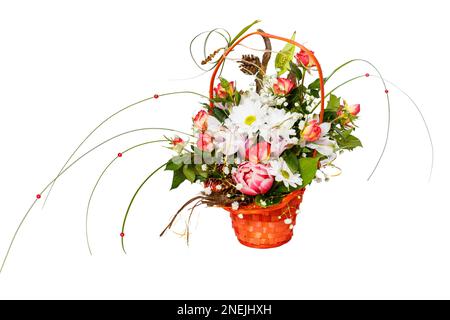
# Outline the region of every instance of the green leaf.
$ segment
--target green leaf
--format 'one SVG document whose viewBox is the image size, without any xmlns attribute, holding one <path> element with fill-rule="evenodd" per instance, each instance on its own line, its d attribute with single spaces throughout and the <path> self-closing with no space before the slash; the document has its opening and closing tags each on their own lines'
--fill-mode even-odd
<svg viewBox="0 0 450 320">
<path fill-rule="evenodd" d="M 340 106 L 340 98 L 332 94 L 331 94 L 329 99 L 328 102 L 326 109 L 327 111 L 336 112 L 337 112 Z"/>
<path fill-rule="evenodd" d="M 171 159 L 170 159 L 165 168 L 165 170 L 169 170 L 174 171 L 180 169 L 187 160 L 189 159 L 190 155 L 191 154 L 187 153 L 185 154 L 176 156 Z"/>
<path fill-rule="evenodd" d="M 301 80 L 303 76 L 301 69 L 294 63 L 291 60 L 289 63 L 290 67 L 290 71 L 295 75 L 298 80 Z"/>
<path fill-rule="evenodd" d="M 198 175 L 204 178 L 208 178 L 208 173 L 207 171 L 203 171 L 202 169 L 202 165 L 201 164 L 197 164 L 196 166 L 195 164 L 195 169 Z"/>
<path fill-rule="evenodd" d="M 256 20 L 241 30 L 231 41 L 228 46 L 230 46 L 235 42 L 246 32 L 254 25 L 262 21 L 260 20 Z"/>
<path fill-rule="evenodd" d="M 311 83 L 309 84 L 308 89 L 320 89 L 320 80 L 319 78 L 317 79 Z"/>
<path fill-rule="evenodd" d="M 297 156 L 291 151 L 290 150 L 286 151 L 282 157 L 284 161 L 285 161 L 289 168 L 293 173 L 298 173 L 299 169 L 298 160 Z"/>
<path fill-rule="evenodd" d="M 184 175 L 190 182 L 194 182 L 196 177 L 196 174 L 194 168 L 190 165 L 184 165 L 182 170 Z"/>
<path fill-rule="evenodd" d="M 295 50 L 295 45 L 291 44 L 292 43 L 287 43 L 281 51 L 276 55 L 275 62 L 275 68 L 281 70 L 277 72 L 278 76 L 280 76 L 289 70 L 290 63 L 292 60 L 294 56 Z M 291 38 L 291 40 L 295 40 L 295 38 L 296 32 L 294 32 Z"/>
<path fill-rule="evenodd" d="M 229 80 L 228 82 L 225 78 L 221 77 L 218 79 L 220 79 L 220 83 L 223 89 L 225 89 L 227 92 L 230 88 L 230 85 Z"/>
<path fill-rule="evenodd" d="M 180 184 L 186 180 L 186 178 L 182 170 L 180 169 L 173 172 L 173 178 L 171 187 L 171 191 L 172 189 L 176 189 Z"/>
<path fill-rule="evenodd" d="M 347 137 L 340 137 L 336 139 L 337 143 L 341 149 L 353 150 L 354 149 L 357 147 L 362 147 L 362 144 L 360 140 L 356 137 L 352 135 L 348 135 Z"/>
<path fill-rule="evenodd" d="M 320 158 L 320 156 L 312 158 L 309 157 L 307 158 L 301 158 L 299 161 L 299 165 L 301 177 L 303 181 L 303 186 L 310 184 L 315 177 L 318 167 L 318 162 Z"/>
<path fill-rule="evenodd" d="M 225 111 L 220 109 L 220 108 L 215 107 L 213 110 L 213 114 L 212 114 L 218 121 L 222 123 L 227 117 L 227 115 Z"/>
</svg>

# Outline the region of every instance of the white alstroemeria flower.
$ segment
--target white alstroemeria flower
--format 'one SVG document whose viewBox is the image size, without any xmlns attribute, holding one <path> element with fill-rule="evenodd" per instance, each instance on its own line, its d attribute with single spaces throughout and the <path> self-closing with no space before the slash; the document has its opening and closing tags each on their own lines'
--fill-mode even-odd
<svg viewBox="0 0 450 320">
<path fill-rule="evenodd" d="M 333 154 L 337 148 L 336 142 L 331 140 L 326 136 L 331 128 L 331 123 L 324 123 L 318 124 L 316 120 L 311 120 L 310 122 L 306 123 L 301 135 L 300 146 L 304 147 L 305 146 L 312 149 L 316 150 L 323 155 L 328 156 Z M 318 130 L 310 129 L 315 127 L 315 129 L 320 128 L 320 135 Z"/>
<path fill-rule="evenodd" d="M 214 143 L 216 152 L 218 152 L 228 156 L 235 154 L 237 152 L 242 150 L 245 146 L 246 139 L 244 135 L 240 133 L 236 130 L 230 130 L 224 127 L 219 128 L 221 129 L 214 133 Z"/>
<path fill-rule="evenodd" d="M 275 158 L 277 158 L 286 150 L 299 143 L 298 138 L 294 137 L 288 137 L 288 138 L 281 136 L 275 131 L 269 136 L 267 141 L 271 144 L 271 156 Z"/>
<path fill-rule="evenodd" d="M 296 187 L 302 184 L 302 180 L 299 173 L 294 174 L 290 169 L 287 164 L 282 158 L 278 160 L 270 161 L 269 175 L 270 174 L 274 176 L 276 181 L 281 182 L 288 188 L 291 186 L 295 188 Z"/>
<path fill-rule="evenodd" d="M 215 132 L 221 129 L 223 126 L 219 121 L 218 119 L 210 115 L 209 115 L 207 119 L 207 121 L 208 131 Z"/>
<path fill-rule="evenodd" d="M 260 100 L 259 95 L 255 95 L 259 98 L 257 98 L 252 94 L 242 95 L 241 101 L 239 105 L 232 108 L 230 113 L 229 118 L 226 119 L 225 124 L 228 128 L 232 127 L 236 127 L 239 133 L 251 135 L 259 131 L 265 125 L 267 118 L 267 107 L 263 106 Z"/>
</svg>

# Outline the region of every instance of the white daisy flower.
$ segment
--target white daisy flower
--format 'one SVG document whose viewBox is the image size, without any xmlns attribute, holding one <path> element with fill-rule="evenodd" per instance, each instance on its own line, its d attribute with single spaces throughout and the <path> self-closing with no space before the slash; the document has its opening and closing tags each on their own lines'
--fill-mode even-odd
<svg viewBox="0 0 450 320">
<path fill-rule="evenodd" d="M 207 165 L 206 164 L 202 164 L 201 166 L 201 170 L 203 171 L 207 171 Z"/>
<path fill-rule="evenodd" d="M 302 180 L 299 173 L 292 173 L 286 162 L 281 158 L 280 159 L 272 161 L 270 163 L 269 173 L 274 176 L 276 181 L 281 182 L 285 185 L 288 189 L 290 186 L 294 188 L 302 184 Z"/>
<path fill-rule="evenodd" d="M 239 132 L 251 135 L 257 132 L 263 127 L 266 121 L 267 117 L 267 107 L 263 107 L 258 94 L 256 99 L 254 95 L 250 94 L 246 96 L 243 96 L 239 105 L 234 107 L 231 111 L 229 116 L 230 117 L 226 119 L 225 124 L 228 128 L 235 126 Z"/>
<path fill-rule="evenodd" d="M 210 187 L 208 187 L 204 189 L 204 193 L 207 195 L 211 195 L 212 191 Z"/>
<path fill-rule="evenodd" d="M 235 202 L 233 202 L 231 206 L 234 211 L 238 210 L 239 206 L 239 204 L 236 200 Z"/>
<path fill-rule="evenodd" d="M 229 166 L 224 166 L 223 171 L 224 174 L 227 175 L 231 172 L 230 171 L 228 167 Z"/>
<path fill-rule="evenodd" d="M 292 223 L 292 219 L 288 218 L 284 220 L 284 223 L 287 224 L 291 224 Z"/>
<path fill-rule="evenodd" d="M 218 185 L 217 184 L 216 189 L 220 191 L 221 189 L 222 191 L 222 185 Z"/>
<path fill-rule="evenodd" d="M 238 190 L 241 190 L 243 187 L 244 186 L 240 183 L 239 182 L 236 186 L 237 191 Z"/>
</svg>

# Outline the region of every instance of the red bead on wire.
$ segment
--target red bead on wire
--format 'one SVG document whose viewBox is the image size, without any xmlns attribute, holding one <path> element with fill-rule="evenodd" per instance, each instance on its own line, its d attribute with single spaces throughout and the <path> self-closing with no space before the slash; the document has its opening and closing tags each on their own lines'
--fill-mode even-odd
<svg viewBox="0 0 450 320">
<path fill-rule="evenodd" d="M 122 153 L 118 153 L 117 155 L 118 157 L 122 157 L 123 154 Z"/>
<path fill-rule="evenodd" d="M 153 99 L 158 99 L 159 97 L 158 93 L 157 95 L 156 93 L 153 97 L 155 98 Z"/>
<path fill-rule="evenodd" d="M 37 199 L 40 199 L 41 197 L 40 193 L 39 195 L 38 193 L 36 196 Z"/>
<path fill-rule="evenodd" d="M 120 237 L 122 237 L 122 238 L 126 235 L 123 233 L 124 232 L 120 233 Z"/>
<path fill-rule="evenodd" d="M 388 94 L 389 92 L 388 88 L 387 90 L 386 88 L 385 93 Z"/>
<path fill-rule="evenodd" d="M 366 72 L 365 77 L 369 77 L 370 75 L 371 74 L 367 73 Z"/>
</svg>

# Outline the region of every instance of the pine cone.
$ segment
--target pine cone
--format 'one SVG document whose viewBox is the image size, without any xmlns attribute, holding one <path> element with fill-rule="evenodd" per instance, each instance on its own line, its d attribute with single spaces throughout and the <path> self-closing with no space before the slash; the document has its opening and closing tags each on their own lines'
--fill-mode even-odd
<svg viewBox="0 0 450 320">
<path fill-rule="evenodd" d="M 261 63 L 259 57 L 253 56 L 255 55 L 249 54 L 251 55 L 243 55 L 241 60 L 237 62 L 240 64 L 240 70 L 244 73 L 250 75 L 256 75 L 259 71 L 261 67 Z"/>
</svg>

